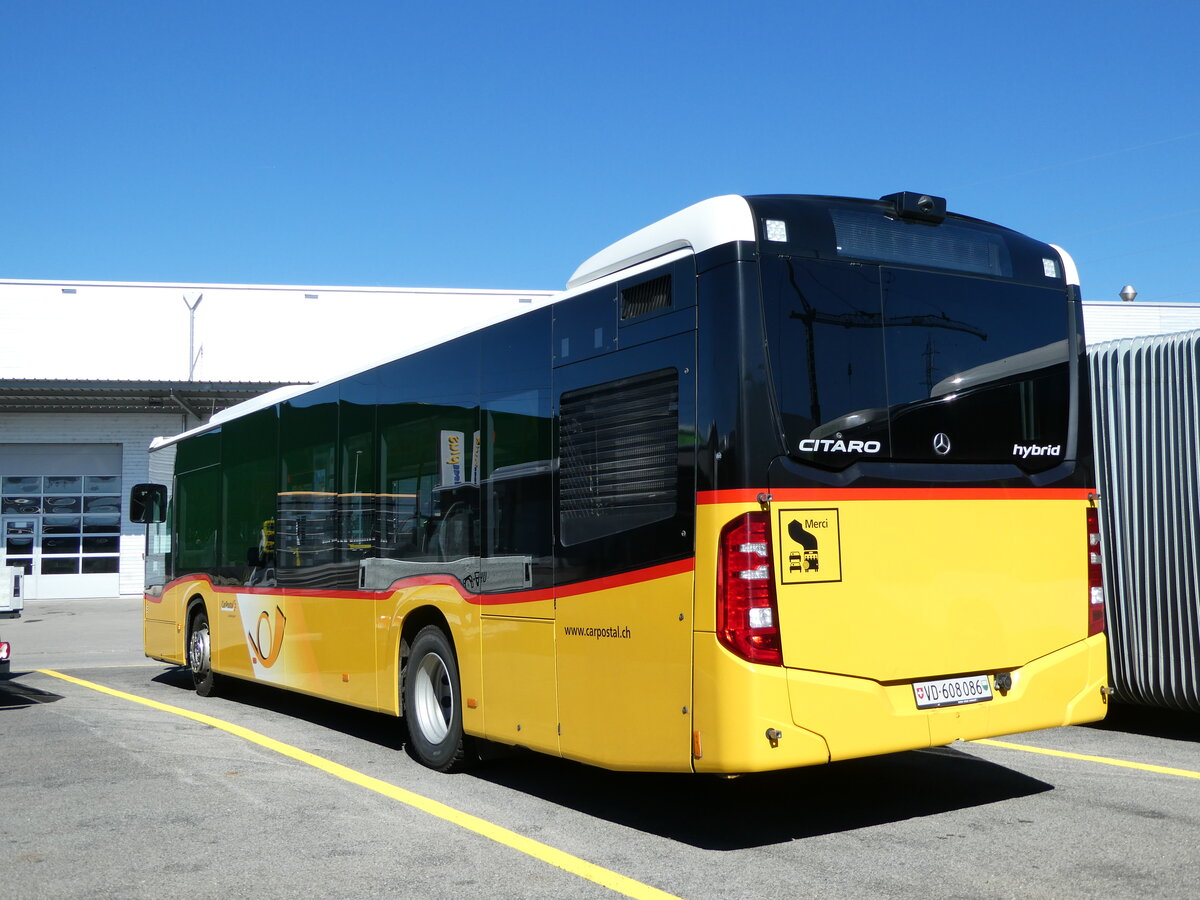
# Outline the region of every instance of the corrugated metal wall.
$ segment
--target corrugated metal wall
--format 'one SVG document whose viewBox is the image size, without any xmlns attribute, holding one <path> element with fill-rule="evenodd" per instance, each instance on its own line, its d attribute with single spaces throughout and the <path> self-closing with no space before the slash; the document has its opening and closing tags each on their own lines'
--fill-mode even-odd
<svg viewBox="0 0 1200 900">
<path fill-rule="evenodd" d="M 1200 712 L 1200 384 L 1200 330 L 1173 335 L 1122 339 L 1089 347 L 1105 573 L 1112 684 L 1119 700 Z"/>
</svg>

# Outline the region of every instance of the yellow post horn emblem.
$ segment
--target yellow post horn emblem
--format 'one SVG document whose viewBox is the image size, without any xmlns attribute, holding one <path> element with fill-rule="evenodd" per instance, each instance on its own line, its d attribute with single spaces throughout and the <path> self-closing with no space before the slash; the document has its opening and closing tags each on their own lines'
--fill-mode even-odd
<svg viewBox="0 0 1200 900">
<path fill-rule="evenodd" d="M 278 659 L 282 644 L 287 619 L 277 605 L 275 610 L 276 616 L 274 627 L 270 621 L 270 617 L 267 611 L 261 612 L 257 625 L 257 635 L 248 633 L 247 636 L 250 648 L 255 660 L 266 668 L 271 668 Z M 270 648 L 269 653 L 264 653 L 263 648 L 269 644 Z M 266 632 L 264 641 L 264 627 Z"/>
</svg>

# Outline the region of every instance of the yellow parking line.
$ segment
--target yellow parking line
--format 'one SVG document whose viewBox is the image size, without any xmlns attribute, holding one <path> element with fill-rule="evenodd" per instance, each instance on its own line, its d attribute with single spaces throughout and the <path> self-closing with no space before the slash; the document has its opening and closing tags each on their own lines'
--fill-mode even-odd
<svg viewBox="0 0 1200 900">
<path fill-rule="evenodd" d="M 414 793 L 248 729 L 213 717 L 124 692 L 48 669 L 40 669 L 41 673 L 93 690 L 186 718 L 224 731 L 354 784 L 388 797 L 612 890 L 638 900 L 679 900 L 672 895 L 477 817 L 418 794 Z"/>
<path fill-rule="evenodd" d="M 1023 751 L 1032 753 L 1090 762 L 1200 780 L 1200 771 L 1188 770 L 1098 756 L 1079 754 L 1008 742 L 989 739 L 981 739 L 970 742 L 979 744 Z"/>
</svg>

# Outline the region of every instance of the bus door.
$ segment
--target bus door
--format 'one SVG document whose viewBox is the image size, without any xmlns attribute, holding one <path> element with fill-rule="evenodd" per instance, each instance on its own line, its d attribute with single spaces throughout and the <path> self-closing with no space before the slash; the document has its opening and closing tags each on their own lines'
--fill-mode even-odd
<svg viewBox="0 0 1200 900">
<path fill-rule="evenodd" d="M 557 425 L 555 631 L 561 753 L 565 756 L 617 769 L 684 770 L 691 767 L 691 721 L 692 619 L 694 596 L 694 511 L 695 357 L 694 278 L 686 278 L 674 309 L 640 323 L 618 322 L 626 285 L 608 287 L 586 302 L 555 306 L 555 364 L 553 389 Z"/>
<path fill-rule="evenodd" d="M 554 657 L 552 483 L 553 431 L 550 397 L 550 367 L 546 357 L 550 339 L 550 312 L 547 308 L 493 326 L 482 348 L 484 372 L 478 453 L 481 467 L 479 485 L 482 504 L 481 555 L 476 590 L 482 593 L 479 624 L 481 636 L 480 675 L 484 699 L 478 709 L 464 709 L 465 726 L 496 741 L 530 747 L 553 755 L 559 752 Z M 460 666 L 466 667 L 467 656 L 460 654 Z"/>
</svg>

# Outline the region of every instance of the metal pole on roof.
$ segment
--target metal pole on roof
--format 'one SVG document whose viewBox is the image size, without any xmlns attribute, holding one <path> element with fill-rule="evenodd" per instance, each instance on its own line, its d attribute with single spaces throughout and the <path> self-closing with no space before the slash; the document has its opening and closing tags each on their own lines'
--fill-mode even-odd
<svg viewBox="0 0 1200 900">
<path fill-rule="evenodd" d="M 189 311 L 189 342 L 188 357 L 189 361 L 188 370 L 188 382 L 193 381 L 195 366 L 198 358 L 194 350 L 194 330 L 195 312 L 203 298 L 203 294 L 196 295 L 194 303 L 189 302 L 187 294 L 183 294 L 183 300 Z"/>
</svg>

